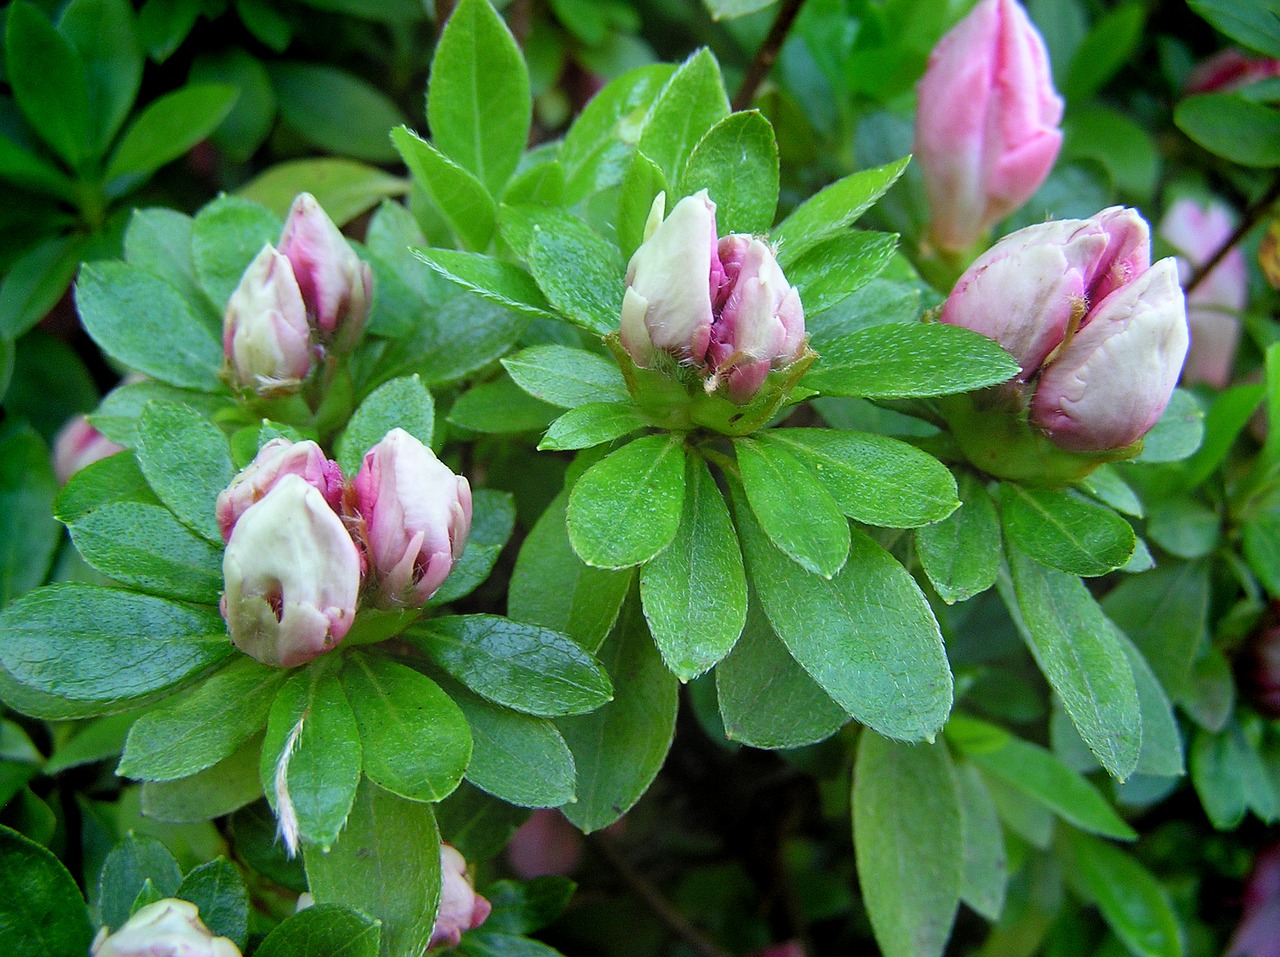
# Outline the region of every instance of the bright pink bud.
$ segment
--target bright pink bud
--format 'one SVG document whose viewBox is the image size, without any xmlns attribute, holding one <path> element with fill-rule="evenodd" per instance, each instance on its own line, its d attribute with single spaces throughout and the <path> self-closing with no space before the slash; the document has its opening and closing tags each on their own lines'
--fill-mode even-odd
<svg viewBox="0 0 1280 957">
<path fill-rule="evenodd" d="M 536 809 L 511 837 L 506 849 L 507 858 L 513 872 L 524 880 L 551 875 L 570 875 L 578 869 L 583 858 L 584 840 L 582 835 L 557 809 Z"/>
<path fill-rule="evenodd" d="M 343 489 L 343 477 L 337 463 L 326 458 L 319 446 L 313 441 L 292 442 L 284 438 L 276 438 L 265 444 L 247 467 L 240 471 L 217 499 L 216 515 L 224 540 L 228 540 L 237 521 L 246 510 L 259 501 L 286 475 L 298 475 L 319 491 L 331 508 L 338 511 Z"/>
<path fill-rule="evenodd" d="M 77 415 L 67 420 L 54 438 L 53 445 L 53 464 L 55 475 L 60 484 L 64 484 L 77 472 L 91 464 L 124 450 L 121 446 L 109 440 L 94 428 L 83 415 Z"/>
<path fill-rule="evenodd" d="M 805 332 L 803 311 L 798 292 L 788 284 L 771 247 L 764 241 L 742 234 L 733 234 L 719 240 L 718 254 L 724 273 L 724 279 L 714 298 L 714 318 L 708 355 L 716 377 L 727 376 L 730 397 L 737 402 L 747 402 L 760 388 L 771 369 L 785 366 L 796 360 L 804 349 Z"/>
<path fill-rule="evenodd" d="M 1222 388 L 1229 383 L 1241 332 L 1240 313 L 1245 309 L 1248 293 L 1247 266 L 1242 252 L 1234 246 L 1187 296 L 1187 310 L 1191 336 L 1191 345 L 1183 375 L 1187 382 L 1204 382 Z M 1189 198 L 1182 198 L 1171 206 L 1159 226 L 1159 235 L 1180 253 L 1178 261 L 1179 276 L 1184 285 L 1194 270 L 1209 260 L 1234 232 L 1233 216 L 1226 205 L 1213 199 L 1206 207 Z"/>
<path fill-rule="evenodd" d="M 1079 332 L 1063 345 L 1061 352 L 1044 366 L 1031 405 L 1030 422 L 1046 431 L 1053 443 L 1072 451 L 1092 452 L 1123 448 L 1137 441 L 1156 423 L 1172 395 L 1187 352 L 1188 334 L 1184 301 L 1173 260 L 1165 258 L 1096 305 L 1084 319 Z"/>
<path fill-rule="evenodd" d="M 915 152 L 922 168 L 932 216 L 932 237 L 943 250 L 963 250 L 975 244 L 991 226 L 1024 204 L 1046 179 L 1060 151 L 1063 102 L 1053 87 L 1047 53 L 1041 36 L 1016 0 L 983 0 L 936 45 L 918 89 Z"/>
<path fill-rule="evenodd" d="M 197 906 L 184 900 L 170 898 L 151 903 L 141 908 L 118 930 L 111 934 L 105 927 L 100 930 L 91 947 L 90 957 L 241 957 L 241 952 L 230 939 L 215 936 L 200 919 Z"/>
<path fill-rule="evenodd" d="M 224 318 L 223 341 L 228 373 L 232 382 L 250 389 L 261 395 L 276 395 L 296 391 L 311 370 L 313 357 L 311 334 L 301 293 L 289 260 L 267 244 L 250 264 L 229 301 Z"/>
<path fill-rule="evenodd" d="M 224 553 L 225 592 L 221 606 L 234 645 L 263 664 L 287 667 L 302 664 L 334 648 L 346 635 L 354 619 L 360 587 L 362 557 L 343 523 L 319 490 L 297 474 L 283 475 L 263 498 L 238 517 Z"/>
<path fill-rule="evenodd" d="M 372 277 L 370 267 L 359 260 L 351 246 L 310 193 L 302 193 L 293 201 L 280 242 L 280 252 L 290 260 L 309 315 L 318 329 L 327 336 L 338 334 L 344 349 L 353 345 L 363 328 L 369 312 L 372 296 Z"/>
<path fill-rule="evenodd" d="M 645 231 L 645 239 L 628 264 L 620 333 L 622 342 L 638 366 L 650 367 L 657 351 L 671 352 L 680 361 L 702 364 L 710 341 L 713 316 L 712 298 L 724 278 L 718 255 L 714 205 L 704 190 L 680 200 L 664 220 L 665 193 L 655 199 Z"/>
<path fill-rule="evenodd" d="M 365 524 L 370 561 L 378 580 L 377 599 L 384 606 L 414 606 L 424 604 L 442 584 L 465 547 L 472 516 L 472 498 L 468 482 L 439 461 L 432 450 L 403 429 L 394 429 L 367 453 L 353 484 L 359 513 Z"/>
<path fill-rule="evenodd" d="M 442 842 L 440 847 L 442 876 L 439 910 L 427 950 L 439 947 L 451 947 L 458 944 L 464 932 L 481 926 L 491 913 L 491 903 L 474 891 L 464 857 L 451 845 Z"/>
<path fill-rule="evenodd" d="M 1234 48 L 1228 48 L 1203 61 L 1192 70 L 1187 79 L 1186 90 L 1189 94 L 1217 92 L 1228 92 L 1239 89 L 1261 80 L 1280 76 L 1280 59 L 1251 57 Z"/>
</svg>

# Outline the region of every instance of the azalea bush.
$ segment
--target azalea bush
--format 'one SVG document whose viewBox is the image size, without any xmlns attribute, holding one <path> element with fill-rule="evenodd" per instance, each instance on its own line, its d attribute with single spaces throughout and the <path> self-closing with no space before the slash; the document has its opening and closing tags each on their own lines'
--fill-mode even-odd
<svg viewBox="0 0 1280 957">
<path fill-rule="evenodd" d="M 9 122 L 0 129 L 0 176 L 21 186 L 0 309 L 0 951 L 16 954 L 413 957 L 450 949 L 474 957 L 600 954 L 804 955 L 1278 955 L 1280 772 L 1280 331 L 1274 318 L 1280 279 L 1280 7 L 1242 0 L 1164 4 L 997 0 L 610 2 L 262 5 L 75 0 L 56 10 L 19 0 L 5 14 Z M 188 84 L 131 114 L 146 50 L 153 64 L 189 57 Z M 389 75 L 357 78 L 353 51 L 381 42 L 397 50 Z M 183 156 L 203 185 L 148 187 L 154 171 Z M 57 309 L 31 332 L 73 272 L 74 324 Z M 248 30 L 257 46 L 226 48 L 212 25 Z"/>
</svg>

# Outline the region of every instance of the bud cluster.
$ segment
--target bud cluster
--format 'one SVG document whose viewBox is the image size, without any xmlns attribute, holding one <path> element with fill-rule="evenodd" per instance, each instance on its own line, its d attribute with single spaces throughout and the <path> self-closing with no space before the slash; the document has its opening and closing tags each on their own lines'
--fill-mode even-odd
<svg viewBox="0 0 1280 957">
<path fill-rule="evenodd" d="M 302 193 L 293 201 L 278 247 L 266 244 L 250 264 L 227 304 L 223 328 L 225 376 L 231 384 L 267 397 L 296 393 L 324 355 L 349 351 L 359 338 L 369 313 L 373 291 L 370 266 L 360 261 L 344 237 L 310 194 Z"/>
<path fill-rule="evenodd" d="M 431 449 L 401 429 L 394 429 L 366 454 L 358 473 L 350 483 L 316 443 L 278 438 L 268 442 L 217 498 L 217 519 L 227 545 L 223 563 L 225 590 L 221 606 L 234 645 L 264 664 L 287 667 L 303 664 L 336 646 L 349 633 L 361 602 L 388 610 L 422 606 L 439 588 L 463 550 L 470 528 L 472 503 L 469 483 L 438 460 Z"/>
</svg>

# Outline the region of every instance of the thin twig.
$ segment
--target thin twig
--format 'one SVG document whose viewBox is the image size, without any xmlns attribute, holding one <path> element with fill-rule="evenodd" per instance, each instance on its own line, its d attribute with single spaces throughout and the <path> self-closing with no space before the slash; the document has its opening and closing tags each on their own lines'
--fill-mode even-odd
<svg viewBox="0 0 1280 957">
<path fill-rule="evenodd" d="M 704 957 L 732 957 L 729 953 L 721 948 L 695 928 L 664 898 L 651 883 L 632 867 L 608 835 L 601 833 L 593 833 L 586 838 L 590 846 L 600 854 L 629 888 L 654 915 L 671 931 Z"/>
<path fill-rule="evenodd" d="M 1245 212 L 1238 226 L 1209 259 L 1195 269 L 1184 287 L 1184 292 L 1189 295 L 1245 236 L 1266 216 L 1270 209 L 1280 197 L 1280 178 L 1277 178 L 1262 198 L 1250 206 Z"/>
<path fill-rule="evenodd" d="M 732 107 L 735 111 L 747 109 L 751 104 L 759 87 L 767 77 L 777 59 L 783 44 L 805 0 L 782 0 L 778 13 L 767 36 L 756 53 L 732 101 Z"/>
</svg>

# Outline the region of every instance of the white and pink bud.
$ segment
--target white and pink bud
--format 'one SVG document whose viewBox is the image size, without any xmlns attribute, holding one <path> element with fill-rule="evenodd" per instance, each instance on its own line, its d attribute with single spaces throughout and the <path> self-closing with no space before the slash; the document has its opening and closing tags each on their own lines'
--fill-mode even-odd
<svg viewBox="0 0 1280 957">
<path fill-rule="evenodd" d="M 427 949 L 457 946 L 464 932 L 481 926 L 491 913 L 491 904 L 487 899 L 475 892 L 468 870 L 465 858 L 451 845 L 444 843 L 440 844 L 442 878 L 439 907 L 436 920 Z"/>
<path fill-rule="evenodd" d="M 168 898 L 143 906 L 120 928 L 111 934 L 105 927 L 100 930 L 91 947 L 90 957 L 241 957 L 241 951 L 229 938 L 215 937 L 201 920 L 196 905 L 183 900 Z"/>
<path fill-rule="evenodd" d="M 441 585 L 464 549 L 472 518 L 472 498 L 469 483 L 441 462 L 430 448 L 402 429 L 394 429 L 366 454 L 353 484 L 356 508 L 363 521 L 371 571 L 376 578 L 376 600 L 381 606 L 410 607 L 425 604 Z"/>
<path fill-rule="evenodd" d="M 78 471 L 100 460 L 122 452 L 124 448 L 108 439 L 90 424 L 85 415 L 77 415 L 69 418 L 53 439 L 53 465 L 55 476 L 60 484 L 64 484 Z"/>
<path fill-rule="evenodd" d="M 300 475 L 282 475 L 261 500 L 247 508 L 235 523 L 223 557 L 225 589 L 221 607 L 234 645 L 252 657 L 269 666 L 288 667 L 302 664 L 332 649 L 347 635 L 355 617 L 361 582 L 362 558 L 344 523 L 319 490 Z"/>
<path fill-rule="evenodd" d="M 369 266 L 358 258 L 351 246 L 311 194 L 303 193 L 297 196 L 290 209 L 280 243 L 280 252 L 289 259 L 310 319 L 325 338 L 334 338 L 344 351 L 354 344 L 365 326 L 372 300 L 372 274 Z"/>
<path fill-rule="evenodd" d="M 217 498 L 216 515 L 224 540 L 228 540 L 237 521 L 246 510 L 259 501 L 286 475 L 298 475 L 319 491 L 330 507 L 336 511 L 340 508 L 344 482 L 339 465 L 326 457 L 318 445 L 312 441 L 293 442 L 283 437 L 270 440 L 259 451 L 252 462 L 237 474 L 230 484 Z"/>
<path fill-rule="evenodd" d="M 305 305 L 290 260 L 267 243 L 247 268 L 227 305 L 223 326 L 223 343 L 228 378 L 232 383 L 264 396 L 278 395 L 296 391 L 311 371 L 314 355 Z"/>
<path fill-rule="evenodd" d="M 1187 296 L 1187 310 L 1191 341 L 1183 377 L 1187 382 L 1205 382 L 1218 388 L 1229 384 L 1241 333 L 1241 314 L 1248 302 L 1248 280 L 1246 261 L 1240 249 L 1233 247 Z M 1158 234 L 1179 253 L 1178 266 L 1180 280 L 1185 285 L 1194 271 L 1208 261 L 1232 235 L 1235 224 L 1229 207 L 1216 199 L 1204 205 L 1188 197 L 1175 201 L 1160 222 Z"/>
<path fill-rule="evenodd" d="M 1042 37 L 1016 0 L 983 0 L 936 45 L 919 86 L 914 151 L 922 169 L 932 217 L 931 236 L 940 249 L 954 252 L 973 247 L 994 224 L 1026 203 L 1048 176 L 1060 151 L 1063 102 L 1053 87 L 1048 56 Z"/>
</svg>

